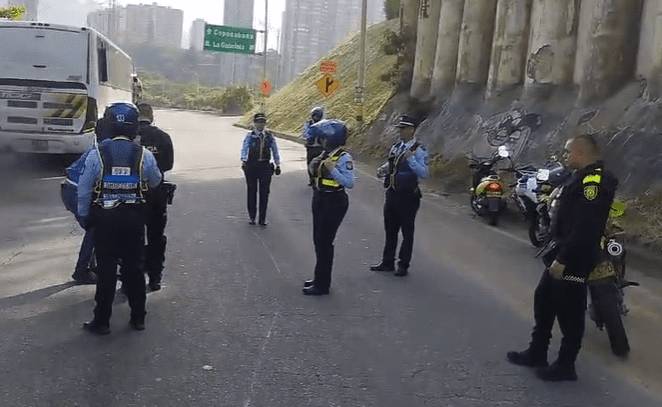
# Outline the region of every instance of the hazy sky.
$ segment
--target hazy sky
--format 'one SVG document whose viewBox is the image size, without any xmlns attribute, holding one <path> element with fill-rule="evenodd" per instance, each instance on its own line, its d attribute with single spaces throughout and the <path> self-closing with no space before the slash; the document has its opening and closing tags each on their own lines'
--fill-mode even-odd
<svg viewBox="0 0 662 407">
<path fill-rule="evenodd" d="M 163 6 L 170 6 L 184 11 L 184 21 L 183 26 L 185 47 L 188 47 L 188 32 L 192 21 L 198 18 L 204 18 L 209 24 L 223 25 L 224 0 L 117 0 L 117 5 L 136 4 L 150 4 L 154 2 Z M 109 1 L 95 0 L 39 0 L 39 13 L 41 21 L 71 25 L 82 26 L 86 25 L 86 15 L 95 8 L 94 2 L 107 5 Z M 285 0 L 268 0 L 269 16 L 269 48 L 276 48 L 277 42 L 277 32 L 281 25 L 281 19 L 285 6 Z M 254 22 L 254 29 L 263 29 L 264 23 L 265 0 L 254 0 L 255 5 Z M 256 45 L 261 46 L 259 37 Z M 0 0 L 1 5 L 4 0 Z"/>
<path fill-rule="evenodd" d="M 184 24 L 183 28 L 185 33 L 189 30 L 192 21 L 198 18 L 204 18 L 209 24 L 223 25 L 224 0 L 130 0 L 117 0 L 121 4 L 149 4 L 155 2 L 163 6 L 170 6 L 184 11 Z M 285 0 L 268 0 L 268 4 L 269 14 L 268 18 L 269 30 L 269 47 L 276 48 L 277 42 L 277 31 L 281 25 L 282 12 L 285 10 Z M 255 11 L 254 12 L 254 29 L 264 29 L 265 0 L 254 0 Z M 261 41 L 258 41 L 258 46 Z"/>
</svg>

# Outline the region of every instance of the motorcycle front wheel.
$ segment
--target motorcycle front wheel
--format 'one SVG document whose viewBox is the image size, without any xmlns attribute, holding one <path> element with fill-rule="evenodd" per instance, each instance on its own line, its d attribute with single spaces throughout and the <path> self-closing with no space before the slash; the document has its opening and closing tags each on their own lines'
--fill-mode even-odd
<svg viewBox="0 0 662 407">
<path fill-rule="evenodd" d="M 530 241 L 533 246 L 538 248 L 542 246 L 546 239 L 547 235 L 542 229 L 540 223 L 540 219 L 538 214 L 534 213 L 529 219 L 529 224 L 528 233 Z"/>
</svg>

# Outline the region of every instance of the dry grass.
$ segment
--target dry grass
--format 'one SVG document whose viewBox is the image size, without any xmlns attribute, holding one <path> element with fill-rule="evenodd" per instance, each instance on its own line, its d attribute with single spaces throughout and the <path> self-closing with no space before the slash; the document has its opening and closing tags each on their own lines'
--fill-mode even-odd
<svg viewBox="0 0 662 407">
<path fill-rule="evenodd" d="M 327 117 L 345 120 L 350 130 L 350 145 L 361 144 L 362 128 L 356 120 L 355 88 L 357 84 L 359 55 L 359 38 L 357 34 L 339 45 L 321 59 L 335 61 L 339 67 L 333 76 L 340 84 L 339 89 L 330 97 L 324 98 L 313 83 L 323 77 L 319 62 L 309 68 L 293 81 L 266 100 L 265 109 L 269 119 L 269 127 L 278 132 L 297 136 L 301 134 L 303 122 L 308 119 L 310 109 L 315 106 L 324 106 Z M 390 83 L 382 81 L 380 77 L 391 69 L 396 61 L 396 56 L 384 54 L 382 50 L 385 35 L 388 31 L 397 29 L 398 25 L 397 20 L 390 20 L 368 28 L 366 50 L 366 88 L 364 108 L 364 122 L 367 127 L 377 118 L 383 107 L 393 95 L 394 89 Z M 244 116 L 239 125 L 249 125 L 252 115 L 260 109 L 259 101 L 256 108 Z"/>
<path fill-rule="evenodd" d="M 618 220 L 629 239 L 662 253 L 662 187 L 656 187 L 637 197 L 624 200 L 627 206 L 626 214 Z"/>
</svg>

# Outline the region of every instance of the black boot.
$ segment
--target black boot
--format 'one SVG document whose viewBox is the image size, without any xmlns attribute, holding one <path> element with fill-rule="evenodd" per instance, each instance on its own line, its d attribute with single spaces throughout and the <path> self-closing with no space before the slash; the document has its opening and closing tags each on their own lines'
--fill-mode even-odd
<svg viewBox="0 0 662 407">
<path fill-rule="evenodd" d="M 546 381 L 576 381 L 577 377 L 575 369 L 574 362 L 561 362 L 557 360 L 547 367 L 539 368 L 536 372 L 536 376 L 540 379 Z"/>
<path fill-rule="evenodd" d="M 132 314 L 129 322 L 132 328 L 139 331 L 145 330 L 145 313 L 141 313 L 143 314 Z"/>
<path fill-rule="evenodd" d="M 520 352 L 512 351 L 507 353 L 507 359 L 512 363 L 518 365 L 537 368 L 548 367 L 547 356 L 546 352 L 535 351 L 530 348 Z"/>
<path fill-rule="evenodd" d="M 386 272 L 395 271 L 394 263 L 390 262 L 381 261 L 379 264 L 373 265 L 370 266 L 370 270 L 373 271 L 382 271 Z"/>
<path fill-rule="evenodd" d="M 304 282 L 304 286 L 305 288 L 310 287 L 314 285 L 314 280 L 308 280 Z"/>
<path fill-rule="evenodd" d="M 396 273 L 393 274 L 396 276 L 402 277 L 407 275 L 408 273 L 408 268 L 403 266 L 404 265 L 399 264 Z"/>
<path fill-rule="evenodd" d="M 89 332 L 93 333 L 97 335 L 103 335 L 110 334 L 110 330 L 108 325 L 102 324 L 94 320 L 93 320 L 89 322 L 85 322 L 83 325 L 83 329 Z"/>
<path fill-rule="evenodd" d="M 308 287 L 307 287 L 302 290 L 305 295 L 311 295 L 316 296 L 325 295 L 329 294 L 329 290 L 328 288 L 324 289 L 313 285 Z"/>
</svg>

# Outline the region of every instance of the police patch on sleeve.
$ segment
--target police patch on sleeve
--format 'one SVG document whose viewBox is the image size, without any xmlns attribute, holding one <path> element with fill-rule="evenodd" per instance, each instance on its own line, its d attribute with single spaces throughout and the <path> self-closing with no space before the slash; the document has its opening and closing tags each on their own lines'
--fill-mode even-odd
<svg viewBox="0 0 662 407">
<path fill-rule="evenodd" d="M 346 169 L 349 170 L 353 170 L 353 161 L 347 161 L 346 164 Z"/>
<path fill-rule="evenodd" d="M 596 199 L 598 194 L 598 186 L 594 185 L 586 185 L 588 186 L 584 186 L 583 192 L 584 196 L 587 200 L 591 201 Z"/>
</svg>

